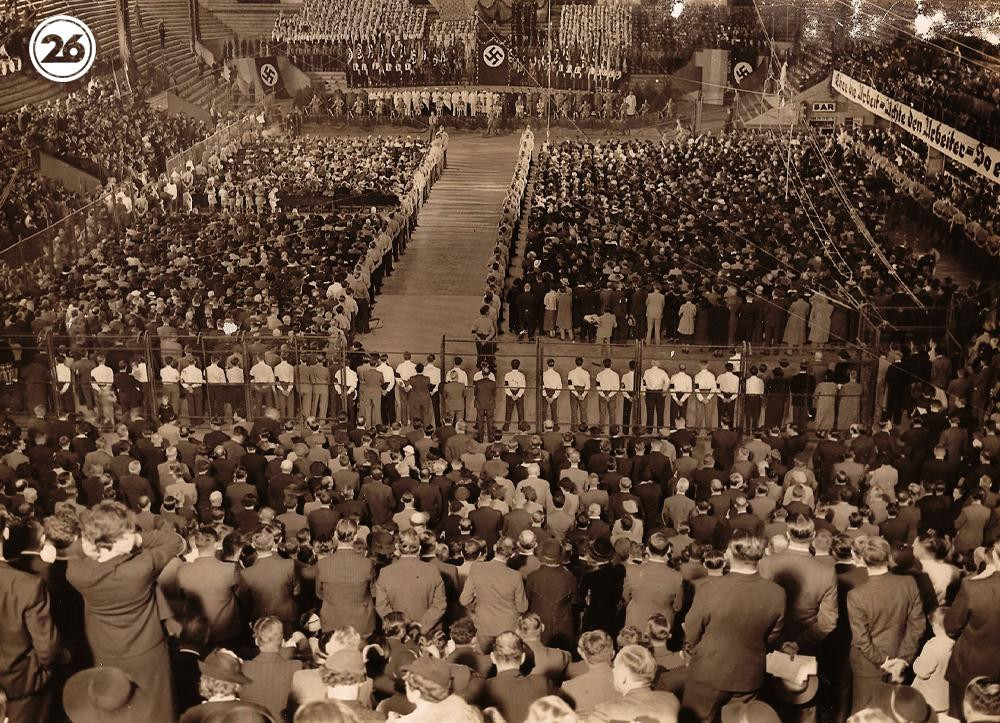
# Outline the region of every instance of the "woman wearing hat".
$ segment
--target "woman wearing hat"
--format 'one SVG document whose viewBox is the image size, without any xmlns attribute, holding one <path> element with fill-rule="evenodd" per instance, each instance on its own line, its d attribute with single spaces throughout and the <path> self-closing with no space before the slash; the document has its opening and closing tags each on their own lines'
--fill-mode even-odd
<svg viewBox="0 0 1000 723">
<path fill-rule="evenodd" d="M 174 532 L 165 528 L 140 537 L 136 531 L 133 513 L 121 503 L 106 501 L 81 515 L 81 543 L 84 556 L 69 563 L 66 578 L 82 595 L 85 607 L 85 629 L 97 667 L 119 667 L 154 703 L 143 723 L 172 722 L 175 718 L 169 659 L 155 594 L 156 579 L 163 568 L 185 548 L 184 540 Z"/>
<path fill-rule="evenodd" d="M 240 687 L 253 681 L 242 672 L 242 660 L 232 652 L 223 648 L 218 648 L 209 654 L 204 661 L 197 662 L 201 673 L 199 685 L 199 693 L 205 701 L 185 711 L 180 718 L 180 723 L 199 723 L 210 719 L 214 720 L 231 711 L 236 710 L 254 713 L 258 716 L 247 717 L 248 720 L 275 721 L 268 709 L 257 703 L 239 701 Z"/>
</svg>

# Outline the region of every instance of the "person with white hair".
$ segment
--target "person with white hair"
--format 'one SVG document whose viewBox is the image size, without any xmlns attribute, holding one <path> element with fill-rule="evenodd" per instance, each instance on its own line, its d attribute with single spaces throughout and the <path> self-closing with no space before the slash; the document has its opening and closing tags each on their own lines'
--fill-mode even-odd
<svg viewBox="0 0 1000 723">
<path fill-rule="evenodd" d="M 598 722 L 625 720 L 644 720 L 659 723 L 675 723 L 680 709 L 679 701 L 673 693 L 651 689 L 657 670 L 656 661 L 647 649 L 639 645 L 626 645 L 616 655 L 612 669 L 613 685 L 621 697 L 597 703 L 586 720 Z"/>
</svg>

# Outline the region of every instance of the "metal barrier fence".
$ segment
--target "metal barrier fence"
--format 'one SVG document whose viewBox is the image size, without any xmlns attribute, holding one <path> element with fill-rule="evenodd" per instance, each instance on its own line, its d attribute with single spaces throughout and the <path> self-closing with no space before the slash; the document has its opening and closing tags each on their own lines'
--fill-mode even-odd
<svg viewBox="0 0 1000 723">
<path fill-rule="evenodd" d="M 852 423 L 870 424 L 876 411 L 873 392 L 877 374 L 877 359 L 850 346 L 772 347 L 647 344 L 640 340 L 608 345 L 570 342 L 541 337 L 533 343 L 504 342 L 488 349 L 466 340 L 444 339 L 441 353 L 446 371 L 459 357 L 470 383 L 464 417 L 468 420 L 482 419 L 480 407 L 490 408 L 488 399 L 479 398 L 472 381 L 474 371 L 485 358 L 496 371 L 497 390 L 492 421 L 502 429 L 509 418 L 512 423 L 524 421 L 528 430 L 538 431 L 548 419 L 563 429 L 585 423 L 606 430 L 615 425 L 628 429 L 674 428 L 681 416 L 690 429 L 707 430 L 717 428 L 722 418 L 743 429 L 792 423 L 819 429 L 847 429 Z M 695 394 L 696 376 L 704 367 L 715 381 L 727 371 L 727 364 L 732 366 L 726 385 L 733 394 Z M 526 380 L 523 401 L 508 403 L 505 379 L 515 359 Z M 691 378 L 692 394 L 666 392 L 661 385 L 682 371 Z M 793 395 L 786 385 L 801 369 L 816 382 L 809 382 L 810 393 Z M 748 373 L 755 366 L 760 372 L 761 395 L 746 394 Z M 777 367 L 781 369 L 784 382 L 764 391 L 765 381 Z M 827 372 L 849 379 L 849 368 L 855 371 L 850 384 L 823 383 Z M 663 372 L 646 374 L 655 363 Z M 460 408 L 457 399 L 451 409 Z"/>
<path fill-rule="evenodd" d="M 793 422 L 814 429 L 846 429 L 853 423 L 870 424 L 876 411 L 873 396 L 878 361 L 854 350 L 842 359 L 846 347 L 773 348 L 648 345 L 640 341 L 608 345 L 565 342 L 553 339 L 483 345 L 470 340 L 447 339 L 406 350 L 354 350 L 328 337 L 207 334 L 189 335 L 167 328 L 132 336 L 0 335 L 0 403 L 6 411 L 30 412 L 38 406 L 54 412 L 75 412 L 106 425 L 125 421 L 133 409 L 155 418 L 171 410 L 184 423 L 196 425 L 214 417 L 251 419 L 273 406 L 281 418 L 335 420 L 343 413 L 352 427 L 361 415 L 367 427 L 391 422 L 437 424 L 463 419 L 492 436 L 498 430 L 539 432 L 550 419 L 561 429 L 580 424 L 638 430 L 676 426 L 682 416 L 691 429 L 712 430 L 725 418 L 744 430 Z M 677 390 L 657 390 L 655 365 L 672 378 L 684 370 L 691 378 L 692 392 L 686 400 Z M 704 367 L 721 388 L 698 397 L 696 378 Z M 809 394 L 796 393 L 796 376 L 801 370 L 815 381 Z M 751 366 L 761 370 L 758 394 L 748 382 Z M 484 361 L 494 383 L 478 383 Z M 764 384 L 781 367 L 785 383 Z M 373 369 L 369 360 L 374 352 L 386 357 Z M 428 381 L 413 380 L 419 363 Z M 103 358 L 105 368 L 94 373 Z M 839 381 L 823 381 L 829 374 Z"/>
<path fill-rule="evenodd" d="M 125 207 L 113 201 L 120 191 L 131 188 L 131 181 L 126 180 L 107 190 L 103 190 L 95 200 L 0 252 L 0 289 L 7 291 L 21 290 L 25 291 L 37 288 L 34 274 L 41 270 L 51 270 L 80 257 L 97 243 L 101 228 L 113 228 L 117 233 L 123 229 L 126 213 Z"/>
<path fill-rule="evenodd" d="M 249 115 L 222 128 L 189 148 L 170 157 L 166 161 L 165 168 L 168 175 L 176 171 L 181 172 L 189 160 L 196 165 L 206 161 L 208 157 L 230 143 L 234 139 L 239 139 L 256 124 L 253 115 Z"/>
</svg>

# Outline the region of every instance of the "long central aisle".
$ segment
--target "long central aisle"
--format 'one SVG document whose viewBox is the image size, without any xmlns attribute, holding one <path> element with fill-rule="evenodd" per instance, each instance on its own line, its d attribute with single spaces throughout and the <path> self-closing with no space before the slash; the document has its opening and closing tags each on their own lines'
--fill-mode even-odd
<svg viewBox="0 0 1000 723">
<path fill-rule="evenodd" d="M 374 314 L 383 324 L 362 339 L 366 348 L 377 351 L 426 353 L 439 349 L 441 336 L 468 338 L 479 309 L 484 287 L 487 264 L 494 250 L 501 209 L 517 160 L 519 133 L 513 133 L 508 136 L 485 138 L 472 134 L 451 135 L 447 154 L 448 165 L 440 179 L 435 183 L 418 219 L 418 225 L 406 250 L 377 298 Z"/>
</svg>

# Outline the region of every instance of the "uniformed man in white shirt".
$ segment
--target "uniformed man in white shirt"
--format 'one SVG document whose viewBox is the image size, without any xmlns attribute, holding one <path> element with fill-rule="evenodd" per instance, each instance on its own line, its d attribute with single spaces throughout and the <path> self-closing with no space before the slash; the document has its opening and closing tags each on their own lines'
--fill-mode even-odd
<svg viewBox="0 0 1000 723">
<path fill-rule="evenodd" d="M 627 435 L 631 429 L 633 418 L 632 419 L 633 406 L 635 402 L 635 376 L 636 362 L 633 360 L 629 360 L 628 371 L 621 376 L 621 386 L 623 403 L 622 422 L 623 433 L 624 431 Z M 638 421 L 638 407 L 635 407 L 636 411 L 636 421 Z"/>
<path fill-rule="evenodd" d="M 692 398 L 688 408 L 687 421 L 688 427 L 694 431 L 703 432 L 709 432 L 717 428 L 717 388 L 716 377 L 708 368 L 708 361 L 701 361 L 701 368 L 694 378 L 694 389 Z"/>
<path fill-rule="evenodd" d="M 745 431 L 749 433 L 756 431 L 760 424 L 763 398 L 765 387 L 764 380 L 760 377 L 756 366 L 751 366 L 748 370 L 748 376 L 744 383 L 744 401 L 743 414 Z"/>
<path fill-rule="evenodd" d="M 357 372 L 348 365 L 344 365 L 335 372 L 333 378 L 333 385 L 337 400 L 339 400 L 334 406 L 337 408 L 342 405 L 346 391 L 346 407 L 345 411 L 348 417 L 349 424 L 353 424 L 356 417 L 355 413 L 357 396 L 358 382 L 358 377 Z"/>
<path fill-rule="evenodd" d="M 441 422 L 440 395 L 441 377 L 441 369 L 434 364 L 436 358 L 434 354 L 429 354 L 425 363 L 423 373 L 429 379 L 432 404 L 434 412 L 435 426 L 440 426 Z M 426 426 L 430 423 L 430 420 L 423 420 Z"/>
<path fill-rule="evenodd" d="M 731 425 L 735 425 L 734 413 L 737 399 L 739 395 L 740 379 L 734 372 L 733 363 L 726 362 L 725 371 L 717 377 L 716 382 L 718 394 L 717 404 L 719 420 L 725 420 Z"/>
<path fill-rule="evenodd" d="M 381 420 L 383 424 L 389 425 L 396 421 L 396 381 L 395 370 L 388 362 L 388 354 L 382 353 L 379 357 L 380 362 L 377 368 L 382 374 L 387 386 L 383 386 L 381 402 Z"/>
<path fill-rule="evenodd" d="M 563 386 L 563 381 L 561 376 L 555 368 L 555 360 L 551 358 L 547 360 L 546 369 L 543 373 L 542 378 L 542 393 L 545 410 L 544 411 L 545 417 L 553 422 L 554 426 L 558 429 L 557 400 L 561 393 Z"/>
<path fill-rule="evenodd" d="M 570 393 L 571 424 L 575 427 L 579 424 L 587 425 L 587 413 L 588 395 L 591 388 L 591 375 L 583 366 L 585 360 L 581 357 L 575 357 L 575 367 L 566 375 Z"/>
<path fill-rule="evenodd" d="M 72 390 L 73 373 L 71 368 L 66 362 L 65 356 L 61 354 L 57 356 L 57 362 L 55 366 L 58 398 L 60 411 L 72 413 L 76 411 L 76 404 L 74 395 Z"/>
<path fill-rule="evenodd" d="M 408 350 L 403 353 L 403 361 L 398 364 L 395 371 L 399 413 L 399 421 L 405 425 L 410 423 L 409 397 L 410 387 L 408 382 L 411 377 L 416 374 L 416 366 L 411 359 L 411 354 Z"/>
<path fill-rule="evenodd" d="M 274 367 L 276 407 L 281 418 L 290 419 L 295 416 L 294 390 L 295 368 L 283 354 L 278 364 Z"/>
<path fill-rule="evenodd" d="M 225 385 L 227 381 L 225 372 L 219 364 L 220 359 L 216 356 L 212 356 L 204 372 L 207 389 L 210 413 L 213 417 L 225 415 L 226 389 Z"/>
<path fill-rule="evenodd" d="M 462 368 L 463 360 L 460 356 L 453 359 L 453 366 L 451 370 L 449 370 L 449 380 L 451 376 L 451 372 L 455 372 L 456 374 L 455 380 L 461 383 L 468 388 L 469 380 L 467 372 Z"/>
<path fill-rule="evenodd" d="M 675 422 L 679 418 L 687 419 L 687 408 L 693 388 L 693 380 L 686 370 L 686 364 L 680 363 L 678 371 L 670 377 L 670 393 L 671 403 L 669 415 L 671 428 L 675 426 Z"/>
<path fill-rule="evenodd" d="M 609 358 L 605 358 L 602 363 L 604 368 L 596 375 L 596 387 L 598 395 L 600 426 L 605 433 L 609 432 L 610 426 L 616 424 L 617 394 L 622 391 L 622 382 L 618 373 L 611 368 L 613 361 Z"/>
<path fill-rule="evenodd" d="M 525 422 L 524 399 L 526 391 L 526 377 L 520 370 L 520 359 L 513 359 L 510 364 L 511 370 L 505 374 L 503 382 L 505 397 L 505 416 L 502 431 L 507 432 L 512 419 L 513 409 L 517 410 L 519 422 Z"/>
<path fill-rule="evenodd" d="M 164 365 L 160 370 L 160 379 L 162 386 L 162 393 L 173 410 L 175 414 L 179 414 L 180 406 L 180 373 L 174 365 L 174 358 L 169 356 L 164 358 Z"/>
<path fill-rule="evenodd" d="M 187 403 L 187 413 L 189 421 L 200 420 L 203 415 L 203 389 L 205 381 L 202 371 L 193 362 L 184 366 L 180 373 L 180 382 L 184 399 Z"/>
<path fill-rule="evenodd" d="M 658 429 L 664 426 L 664 417 L 666 396 L 670 386 L 670 378 L 666 371 L 661 368 L 658 360 L 651 360 L 651 366 L 643 373 L 642 382 L 642 391 L 644 395 L 647 433 L 651 433 L 654 428 Z"/>
<path fill-rule="evenodd" d="M 273 406 L 275 377 L 273 369 L 267 364 L 262 355 L 258 355 L 254 364 L 249 371 L 251 386 L 253 408 L 252 412 L 255 417 L 261 415 L 265 408 Z"/>
<path fill-rule="evenodd" d="M 232 355 L 227 358 L 225 371 L 227 387 L 226 397 L 231 407 L 234 417 L 239 416 L 246 419 L 246 403 L 245 374 L 237 355 Z"/>
<path fill-rule="evenodd" d="M 107 357 L 100 353 L 95 356 L 97 364 L 91 372 L 91 385 L 94 391 L 96 417 L 99 424 L 114 425 L 114 403 L 115 399 L 113 390 L 114 372 L 105 362 Z"/>
</svg>

